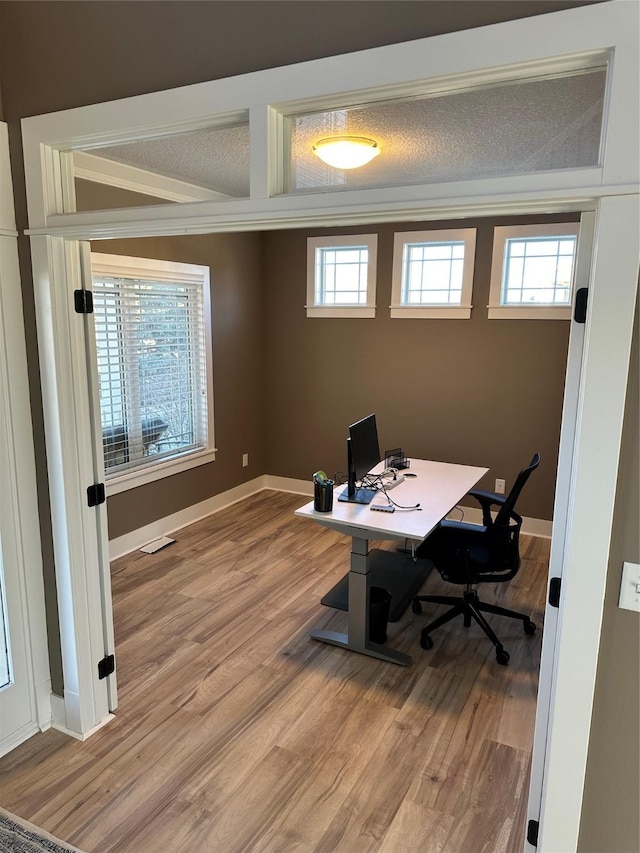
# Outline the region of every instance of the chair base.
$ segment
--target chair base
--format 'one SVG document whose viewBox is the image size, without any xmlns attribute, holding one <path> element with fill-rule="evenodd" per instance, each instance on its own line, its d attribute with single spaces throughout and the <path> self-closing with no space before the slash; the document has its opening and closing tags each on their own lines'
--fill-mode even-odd
<svg viewBox="0 0 640 853">
<path fill-rule="evenodd" d="M 433 641 L 430 635 L 432 631 L 462 614 L 464 627 L 470 627 L 472 619 L 478 624 L 495 646 L 497 662 L 502 665 L 507 665 L 510 657 L 484 616 L 485 612 L 517 619 L 522 621 L 525 633 L 531 635 L 535 633 L 536 627 L 529 617 L 525 614 L 480 601 L 475 589 L 467 589 L 461 598 L 457 597 L 423 595 L 414 597 L 412 605 L 413 612 L 417 614 L 422 612 L 421 602 L 438 604 L 451 605 L 449 610 L 422 629 L 420 643 L 423 648 L 428 649 L 433 646 Z"/>
</svg>

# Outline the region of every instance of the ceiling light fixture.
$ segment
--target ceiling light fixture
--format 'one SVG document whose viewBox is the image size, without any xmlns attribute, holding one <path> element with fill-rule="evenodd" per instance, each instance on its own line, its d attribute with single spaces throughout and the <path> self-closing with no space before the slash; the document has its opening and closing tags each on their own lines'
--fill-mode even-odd
<svg viewBox="0 0 640 853">
<path fill-rule="evenodd" d="M 351 169 L 363 166 L 380 154 L 380 150 L 375 140 L 369 138 L 356 136 L 336 136 L 321 139 L 313 145 L 313 151 L 318 157 L 330 166 L 341 169 Z"/>
</svg>

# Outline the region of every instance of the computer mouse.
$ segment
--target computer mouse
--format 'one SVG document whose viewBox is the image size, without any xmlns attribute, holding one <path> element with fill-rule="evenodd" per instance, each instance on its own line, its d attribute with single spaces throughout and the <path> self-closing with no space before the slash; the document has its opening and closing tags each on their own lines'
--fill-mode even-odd
<svg viewBox="0 0 640 853">
<path fill-rule="evenodd" d="M 404 473 L 405 478 L 414 478 L 418 475 L 412 472 L 405 472 L 405 475 Z"/>
</svg>

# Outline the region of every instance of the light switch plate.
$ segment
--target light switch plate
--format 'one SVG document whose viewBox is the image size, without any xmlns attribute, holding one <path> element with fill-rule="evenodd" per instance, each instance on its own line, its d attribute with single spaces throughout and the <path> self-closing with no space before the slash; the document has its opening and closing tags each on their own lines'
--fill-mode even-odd
<svg viewBox="0 0 640 853">
<path fill-rule="evenodd" d="M 623 568 L 619 602 L 619 607 L 625 609 L 640 612 L 640 564 L 629 562 L 623 562 Z"/>
</svg>

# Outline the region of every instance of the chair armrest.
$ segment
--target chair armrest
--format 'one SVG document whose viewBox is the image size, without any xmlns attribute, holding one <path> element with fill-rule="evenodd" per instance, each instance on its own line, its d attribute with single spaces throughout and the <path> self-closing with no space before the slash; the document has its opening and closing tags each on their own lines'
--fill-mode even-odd
<svg viewBox="0 0 640 853">
<path fill-rule="evenodd" d="M 463 521 L 443 519 L 438 526 L 439 529 L 472 535 L 484 536 L 488 530 L 486 526 Z"/>
<path fill-rule="evenodd" d="M 503 506 L 506 500 L 506 496 L 504 495 L 482 490 L 475 489 L 468 492 L 469 496 L 475 498 L 480 504 L 482 508 L 483 518 L 483 524 L 488 527 L 492 525 L 491 506 Z"/>
</svg>

